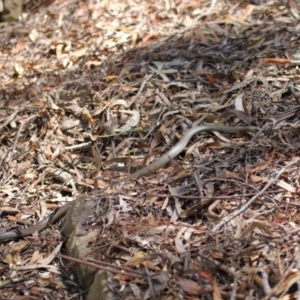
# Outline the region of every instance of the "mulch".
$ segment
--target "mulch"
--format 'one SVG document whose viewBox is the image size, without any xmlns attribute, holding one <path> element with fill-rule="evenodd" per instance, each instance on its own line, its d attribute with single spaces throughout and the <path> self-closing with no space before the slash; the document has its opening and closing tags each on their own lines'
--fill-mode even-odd
<svg viewBox="0 0 300 300">
<path fill-rule="evenodd" d="M 107 212 L 106 220 L 101 219 L 106 243 L 102 260 L 132 270 L 131 276 L 117 272 L 113 275 L 119 297 L 130 298 L 129 287 L 136 298 L 213 299 L 292 299 L 300 294 L 299 217 L 299 148 L 300 56 L 299 3 L 295 1 L 251 2 L 221 1 L 95 1 L 56 0 L 28 5 L 19 21 L 0 29 L 0 143 L 0 174 L 1 232 L 34 224 L 56 208 L 74 199 L 77 194 L 91 193 L 95 188 L 106 189 L 107 196 L 117 199 Z M 22 240 L 1 245 L 0 282 L 0 299 L 81 299 L 84 293 L 77 284 L 65 261 L 57 256 L 63 240 L 56 226 Z M 125 179 L 128 173 L 148 164 L 170 149 L 178 141 L 185 131 L 193 126 L 212 123 L 228 126 L 258 126 L 258 132 L 243 134 L 204 133 L 194 137 L 183 152 L 168 165 L 153 174 L 114 186 L 112 182 Z"/>
</svg>

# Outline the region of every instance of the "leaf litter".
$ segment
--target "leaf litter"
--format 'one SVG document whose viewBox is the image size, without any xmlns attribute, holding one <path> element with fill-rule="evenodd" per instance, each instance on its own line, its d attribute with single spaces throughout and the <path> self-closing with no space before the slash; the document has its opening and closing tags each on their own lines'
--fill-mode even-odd
<svg viewBox="0 0 300 300">
<path fill-rule="evenodd" d="M 299 203 L 299 37 L 299 3 L 295 1 L 254 2 L 250 5 L 244 2 L 206 1 L 74 1 L 25 1 L 25 11 L 19 21 L 0 30 L 1 47 L 0 156 L 1 231 L 35 224 L 53 209 L 70 201 L 77 195 L 92 192 L 94 187 L 108 188 L 107 194 L 116 197 L 115 207 L 103 216 L 107 221 L 100 234 L 106 237 L 101 249 L 102 259 L 114 276 L 123 298 L 156 298 L 247 299 L 283 299 L 299 295 Z M 62 245 L 58 228 L 49 228 L 22 241 L 2 244 L 1 283 L 1 298 L 28 295 L 43 298 L 60 299 L 81 294 L 67 269 L 58 265 L 56 254 Z M 114 187 L 112 182 L 124 180 L 127 174 L 147 165 L 171 148 L 189 127 L 213 123 L 231 126 L 257 126 L 262 129 L 256 133 L 237 135 L 206 133 L 193 138 L 185 152 L 154 174 Z M 67 288 L 62 280 L 71 283 Z M 96 261 L 93 266 L 102 265 Z"/>
</svg>

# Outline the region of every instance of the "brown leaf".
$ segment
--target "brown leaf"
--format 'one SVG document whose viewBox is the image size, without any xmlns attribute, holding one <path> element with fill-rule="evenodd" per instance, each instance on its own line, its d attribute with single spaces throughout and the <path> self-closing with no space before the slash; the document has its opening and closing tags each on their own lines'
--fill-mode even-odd
<svg viewBox="0 0 300 300">
<path fill-rule="evenodd" d="M 222 299 L 219 287 L 218 286 L 216 279 L 214 279 L 212 280 L 213 294 L 213 300 L 222 300 Z"/>
<path fill-rule="evenodd" d="M 148 255 L 147 253 L 139 251 L 135 252 L 133 257 L 129 259 L 126 263 L 126 265 L 133 266 L 137 266 L 141 264 L 141 262 L 143 262 L 146 258 L 147 260 Z"/>
<path fill-rule="evenodd" d="M 292 193 L 295 193 L 296 192 L 296 188 L 291 185 L 283 180 L 281 180 L 277 182 L 276 185 L 283 188 L 284 189 Z"/>
<path fill-rule="evenodd" d="M 250 176 L 250 177 L 253 183 L 254 182 L 268 182 L 268 178 L 267 177 L 263 177 L 257 176 L 253 174 Z"/>
<path fill-rule="evenodd" d="M 272 231 L 270 229 L 270 225 L 267 224 L 263 222 L 257 221 L 253 221 L 252 223 L 247 226 L 247 227 L 243 232 L 241 236 L 243 237 L 246 236 L 252 231 L 256 228 L 260 229 L 261 230 L 271 236 L 272 236 Z"/>
<path fill-rule="evenodd" d="M 280 58 L 263 58 L 262 61 L 264 63 L 268 63 L 282 65 L 292 62 L 291 61 L 290 59 Z"/>
<path fill-rule="evenodd" d="M 240 178 L 240 175 L 238 173 L 227 171 L 224 172 L 218 176 L 221 178 L 229 179 L 230 178 Z"/>
<path fill-rule="evenodd" d="M 268 154 L 268 158 L 266 162 L 258 164 L 252 167 L 249 167 L 247 171 L 250 173 L 255 173 L 253 172 L 261 171 L 265 170 L 271 163 L 273 160 L 274 154 L 275 156 L 275 151 L 274 151 L 270 154 Z"/>
<path fill-rule="evenodd" d="M 200 294 L 202 290 L 201 286 L 199 285 L 195 282 L 191 280 L 186 279 L 182 279 L 178 281 L 178 283 L 181 289 L 188 294 L 193 295 L 200 295 Z"/>
</svg>

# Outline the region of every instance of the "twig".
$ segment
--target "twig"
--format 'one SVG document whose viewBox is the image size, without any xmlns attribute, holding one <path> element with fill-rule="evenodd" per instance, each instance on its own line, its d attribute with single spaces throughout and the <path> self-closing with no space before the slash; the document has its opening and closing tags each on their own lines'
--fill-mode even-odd
<svg viewBox="0 0 300 300">
<path fill-rule="evenodd" d="M 101 261 L 90 260 L 84 259 L 79 259 L 64 255 L 60 254 L 57 254 L 57 256 L 75 263 L 78 263 L 83 264 L 87 266 L 93 267 L 99 270 L 103 270 L 116 274 L 121 274 L 137 278 L 141 278 L 144 276 L 141 272 L 130 269 L 125 267 L 121 267 L 113 265 L 112 264 Z"/>
<path fill-rule="evenodd" d="M 288 275 L 292 273 L 291 272 L 295 267 L 296 263 L 294 260 L 290 265 L 286 267 L 286 271 L 284 273 L 280 278 L 279 282 L 275 285 L 269 293 L 269 294 L 264 297 L 263 300 L 266 300 L 273 299 L 274 294 L 276 294 L 277 293 L 279 288 L 281 288 L 283 284 L 287 279 Z M 281 299 L 283 299 L 282 297 Z"/>
<path fill-rule="evenodd" d="M 213 265 L 217 268 L 225 272 L 229 275 L 233 276 L 235 278 L 239 278 L 239 274 L 240 275 L 238 271 L 237 270 L 236 272 L 234 267 L 229 267 L 216 260 L 206 256 L 201 255 L 201 258 L 206 261 L 207 261 Z"/>
<path fill-rule="evenodd" d="M 236 299 L 237 289 L 237 278 L 235 275 L 234 279 L 232 291 L 230 295 L 230 300 L 234 300 Z"/>
<path fill-rule="evenodd" d="M 294 161 L 288 164 L 281 169 L 278 173 L 275 178 L 270 179 L 263 189 L 254 196 L 244 205 L 239 209 L 230 214 L 226 217 L 212 229 L 212 232 L 216 232 L 218 230 L 227 223 L 232 220 L 240 214 L 244 212 L 256 199 L 260 196 L 274 183 L 275 183 L 286 170 L 287 169 L 292 166 L 298 162 L 299 162 L 299 158 L 296 158 Z"/>
<path fill-rule="evenodd" d="M 238 197 L 246 197 L 256 195 L 256 193 L 235 194 L 226 196 L 217 195 L 215 196 L 201 196 L 197 195 L 193 196 L 187 196 L 180 194 L 176 194 L 164 193 L 166 194 L 158 193 L 154 193 L 150 192 L 145 189 L 144 189 L 142 185 L 139 185 L 142 190 L 147 194 L 152 196 L 164 198 L 167 197 L 175 197 L 185 199 L 192 199 L 207 200 L 212 200 L 221 199 L 223 200 L 228 199 L 232 199 Z M 280 193 L 286 190 L 282 189 L 275 189 L 277 190 L 273 190 L 266 192 L 269 193 Z M 291 202 L 282 201 L 281 204 L 284 203 L 289 204 L 300 207 L 300 204 L 296 204 Z M 160 191 L 162 190 L 161 188 Z"/>
<path fill-rule="evenodd" d="M 133 99 L 128 106 L 129 107 L 131 107 L 140 97 L 146 84 L 151 78 L 153 75 L 154 74 L 149 74 L 151 75 L 145 76 L 145 77 L 139 89 L 139 90 Z"/>
<path fill-rule="evenodd" d="M 92 144 L 91 140 L 90 142 L 87 142 L 75 145 L 70 146 L 66 146 L 65 149 L 66 150 L 73 150 L 81 148 L 86 147 Z"/>
<path fill-rule="evenodd" d="M 260 270 L 261 276 L 261 282 L 263 290 L 266 296 L 267 295 L 269 294 L 271 290 L 269 282 L 268 274 L 264 271 L 262 263 L 263 262 L 259 262 L 259 268 L 261 268 L 261 272 Z"/>
<path fill-rule="evenodd" d="M 209 15 L 209 13 L 210 15 L 212 11 L 217 3 L 217 0 L 211 0 L 211 2 L 210 6 L 207 11 L 201 14 L 201 15 L 197 17 L 195 21 L 197 22 L 202 18 L 205 16 Z"/>
</svg>

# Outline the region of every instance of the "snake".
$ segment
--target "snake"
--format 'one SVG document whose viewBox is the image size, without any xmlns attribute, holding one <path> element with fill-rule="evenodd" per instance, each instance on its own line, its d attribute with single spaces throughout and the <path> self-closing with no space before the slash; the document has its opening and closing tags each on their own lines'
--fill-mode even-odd
<svg viewBox="0 0 300 300">
<path fill-rule="evenodd" d="M 125 181 L 136 179 L 145 176 L 154 172 L 164 166 L 183 151 L 189 142 L 192 137 L 198 133 L 203 132 L 214 132 L 230 133 L 253 132 L 257 131 L 259 128 L 250 126 L 246 127 L 228 127 L 223 125 L 209 124 L 193 127 L 187 131 L 178 142 L 168 151 L 164 154 L 158 159 L 146 166 L 135 172 L 128 175 Z M 43 230 L 49 225 L 53 224 L 57 222 L 64 217 L 68 210 L 72 207 L 74 201 L 69 202 L 55 211 L 50 214 L 45 218 L 40 221 L 34 225 L 26 228 L 0 233 L 0 243 L 4 241 L 9 241 L 24 237 Z"/>
<path fill-rule="evenodd" d="M 16 240 L 16 239 L 31 235 L 35 232 L 38 232 L 43 230 L 48 226 L 57 222 L 64 217 L 67 212 L 71 207 L 74 201 L 74 200 L 69 202 L 50 214 L 45 218 L 38 222 L 34 225 L 29 227 L 17 230 L 13 230 L 6 232 L 0 234 L 0 242 Z"/>
</svg>

